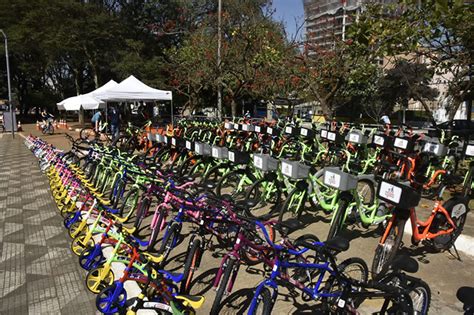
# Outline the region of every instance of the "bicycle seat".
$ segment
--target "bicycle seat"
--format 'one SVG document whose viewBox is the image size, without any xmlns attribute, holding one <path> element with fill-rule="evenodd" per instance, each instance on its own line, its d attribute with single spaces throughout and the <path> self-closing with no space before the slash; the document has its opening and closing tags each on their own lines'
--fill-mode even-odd
<svg viewBox="0 0 474 315">
<path fill-rule="evenodd" d="M 164 257 L 164 256 L 160 254 L 157 256 L 155 256 L 147 252 L 144 252 L 143 255 L 147 260 L 152 262 L 155 263 L 161 263 L 163 261 Z"/>
<path fill-rule="evenodd" d="M 174 282 L 177 283 L 181 282 L 183 280 L 184 276 L 184 274 L 183 273 L 171 272 L 165 270 L 161 270 L 160 268 L 159 272 L 163 274 L 165 277 L 165 278 L 169 279 Z"/>
<path fill-rule="evenodd" d="M 473 306 L 474 304 L 474 287 L 470 287 L 465 286 L 461 287 L 457 290 L 456 296 L 460 302 L 461 301 L 464 304 L 469 306 Z"/>
<path fill-rule="evenodd" d="M 409 273 L 415 273 L 419 270 L 419 266 L 418 262 L 414 259 L 408 256 L 404 255 L 399 255 L 397 256 L 396 256 L 391 264 L 391 268 L 396 271 L 401 270 L 405 271 Z"/>
<path fill-rule="evenodd" d="M 205 300 L 206 299 L 202 296 L 182 295 L 178 295 L 174 297 L 176 298 L 174 299 L 181 300 L 182 300 L 184 306 L 188 306 L 188 305 L 194 309 L 199 309 L 203 304 Z"/>
<path fill-rule="evenodd" d="M 399 166 L 386 162 L 382 162 L 382 167 L 383 167 L 389 171 L 392 172 L 399 170 Z"/>
<path fill-rule="evenodd" d="M 131 229 L 124 226 L 122 226 L 122 230 L 126 233 L 130 235 L 133 235 L 131 234 L 135 233 L 136 229 L 136 227 L 131 228 Z"/>
<path fill-rule="evenodd" d="M 347 239 L 337 236 L 327 241 L 326 240 L 325 244 L 327 248 L 341 252 L 349 249 L 349 242 Z"/>
<path fill-rule="evenodd" d="M 275 225 L 275 229 L 279 230 L 286 229 L 288 232 L 283 234 L 289 234 L 290 231 L 295 231 L 300 228 L 301 228 L 302 224 L 299 220 L 295 218 L 292 218 L 285 221 L 279 222 L 276 224 Z"/>
</svg>

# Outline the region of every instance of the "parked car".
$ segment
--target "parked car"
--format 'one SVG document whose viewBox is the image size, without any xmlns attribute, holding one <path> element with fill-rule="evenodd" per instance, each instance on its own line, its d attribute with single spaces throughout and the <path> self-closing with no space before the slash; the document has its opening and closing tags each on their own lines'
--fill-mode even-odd
<svg viewBox="0 0 474 315">
<path fill-rule="evenodd" d="M 429 132 L 429 136 L 439 136 L 440 132 L 439 130 L 444 130 L 450 135 L 457 135 L 464 138 L 469 137 L 474 138 L 474 121 L 465 120 L 461 120 L 457 119 L 458 120 L 454 120 L 441 123 L 436 126 L 432 126 L 433 130 L 432 128 Z"/>
</svg>

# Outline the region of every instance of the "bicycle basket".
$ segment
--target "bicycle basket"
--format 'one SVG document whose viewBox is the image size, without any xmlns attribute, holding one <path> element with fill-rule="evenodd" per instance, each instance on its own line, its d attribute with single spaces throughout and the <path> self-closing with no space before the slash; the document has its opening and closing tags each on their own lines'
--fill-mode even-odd
<svg viewBox="0 0 474 315">
<path fill-rule="evenodd" d="M 298 136 L 300 132 L 300 128 L 290 126 L 286 126 L 285 129 L 285 133 L 291 135 L 296 136 L 297 134 Z"/>
<path fill-rule="evenodd" d="M 353 190 L 357 188 L 357 181 L 358 183 L 357 177 L 351 174 L 344 172 L 338 168 L 334 167 L 325 167 L 324 170 L 324 175 L 323 180 L 324 184 L 333 188 L 337 189 L 341 191 L 348 191 Z"/>
<path fill-rule="evenodd" d="M 194 150 L 198 155 L 209 156 L 211 155 L 211 147 L 209 144 L 200 142 L 195 142 L 194 145 Z"/>
<path fill-rule="evenodd" d="M 185 143 L 186 150 L 187 149 L 191 151 L 195 150 L 194 149 L 194 143 L 188 140 L 186 140 Z"/>
<path fill-rule="evenodd" d="M 250 160 L 250 154 L 247 152 L 237 151 L 233 151 L 229 150 L 228 153 L 228 159 L 232 162 L 236 164 L 248 164 Z"/>
<path fill-rule="evenodd" d="M 444 156 L 447 154 L 447 150 L 448 150 L 446 146 L 440 143 L 427 142 L 423 147 L 423 152 L 425 152 L 433 154 L 437 156 Z"/>
<path fill-rule="evenodd" d="M 394 147 L 406 151 L 410 152 L 413 151 L 414 147 L 414 142 L 411 138 L 405 137 L 395 137 L 393 144 Z"/>
<path fill-rule="evenodd" d="M 310 166 L 305 165 L 297 161 L 292 161 L 284 159 L 281 162 L 281 168 L 282 174 L 291 178 L 296 179 L 302 179 L 307 178 L 309 174 Z"/>
<path fill-rule="evenodd" d="M 255 131 L 255 126 L 250 124 L 242 124 L 241 126 L 243 131 L 246 131 L 251 132 Z"/>
<path fill-rule="evenodd" d="M 233 130 L 234 124 L 230 122 L 226 122 L 225 124 L 224 122 L 224 128 L 227 129 Z"/>
<path fill-rule="evenodd" d="M 468 144 L 466 147 L 465 155 L 467 156 L 474 157 L 474 144 Z"/>
<path fill-rule="evenodd" d="M 346 137 L 345 140 L 351 143 L 358 144 L 365 144 L 368 142 L 368 138 L 362 132 L 358 130 L 354 130 L 354 131 L 349 132 Z"/>
<path fill-rule="evenodd" d="M 421 195 L 411 187 L 394 181 L 382 180 L 379 185 L 377 194 L 380 199 L 388 203 L 396 206 L 403 209 L 410 209 L 416 207 L 420 201 Z"/>
<path fill-rule="evenodd" d="M 228 157 L 228 149 L 225 147 L 224 147 L 213 145 L 212 148 L 211 153 L 212 157 L 219 159 L 227 159 Z"/>
<path fill-rule="evenodd" d="M 304 128 L 300 128 L 300 135 L 308 138 L 313 138 L 314 136 L 314 131 L 312 129 Z"/>
<path fill-rule="evenodd" d="M 326 139 L 331 142 L 337 143 L 338 144 L 343 142 L 344 140 L 344 135 L 343 137 L 340 133 L 331 131 L 327 131 Z"/>
<path fill-rule="evenodd" d="M 278 160 L 274 158 L 267 154 L 254 154 L 253 159 L 253 163 L 255 167 L 261 170 L 266 171 L 272 171 L 277 169 L 278 167 Z"/>
</svg>

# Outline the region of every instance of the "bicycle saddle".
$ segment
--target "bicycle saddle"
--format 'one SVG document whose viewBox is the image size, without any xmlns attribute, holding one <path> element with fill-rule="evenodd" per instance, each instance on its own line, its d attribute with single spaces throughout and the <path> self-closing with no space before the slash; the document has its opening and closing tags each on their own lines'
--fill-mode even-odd
<svg viewBox="0 0 474 315">
<path fill-rule="evenodd" d="M 178 295 L 174 297 L 176 298 L 175 299 L 184 301 L 183 302 L 183 305 L 186 306 L 188 305 L 194 309 L 199 309 L 203 304 L 205 300 L 206 299 L 202 296 L 182 295 Z"/>
<path fill-rule="evenodd" d="M 299 220 L 295 218 L 292 218 L 285 221 L 279 222 L 276 224 L 275 225 L 275 229 L 280 230 L 287 230 L 287 232 L 283 234 L 289 234 L 290 231 L 295 231 L 300 228 L 301 228 L 302 224 Z"/>
<path fill-rule="evenodd" d="M 460 302 L 461 301 L 465 306 L 469 307 L 474 306 L 474 287 L 470 287 L 464 286 L 462 287 L 460 287 L 457 291 L 456 296 Z"/>
<path fill-rule="evenodd" d="M 451 174 L 446 174 L 443 180 L 444 183 L 448 186 L 455 186 L 463 183 L 464 180 L 462 176 Z"/>
<path fill-rule="evenodd" d="M 418 262 L 414 259 L 408 256 L 404 255 L 399 255 L 397 256 L 396 256 L 391 264 L 391 268 L 396 271 L 401 270 L 405 271 L 409 273 L 416 273 L 418 270 L 419 266 Z"/>
<path fill-rule="evenodd" d="M 337 236 L 327 241 L 326 240 L 325 244 L 327 248 L 341 252 L 349 249 L 349 242 L 347 239 Z"/>
<path fill-rule="evenodd" d="M 177 283 L 181 282 L 183 280 L 184 276 L 184 274 L 183 273 L 171 272 L 165 270 L 161 270 L 160 268 L 159 272 L 165 276 L 165 278 L 169 279 L 174 282 Z"/>
</svg>

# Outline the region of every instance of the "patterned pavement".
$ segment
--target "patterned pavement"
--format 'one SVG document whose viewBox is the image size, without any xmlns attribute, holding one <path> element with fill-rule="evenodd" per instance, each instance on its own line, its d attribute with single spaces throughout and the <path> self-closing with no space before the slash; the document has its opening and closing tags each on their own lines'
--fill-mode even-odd
<svg viewBox="0 0 474 315">
<path fill-rule="evenodd" d="M 23 144 L 23 139 L 17 134 L 13 140 L 9 134 L 0 135 L 0 302 L 0 314 L 95 314 L 94 295 L 88 292 L 84 282 L 85 273 L 78 264 L 78 259 L 70 252 L 70 240 L 62 224 L 62 219 L 49 192 L 47 179 L 39 170 L 37 160 Z"/>
</svg>

